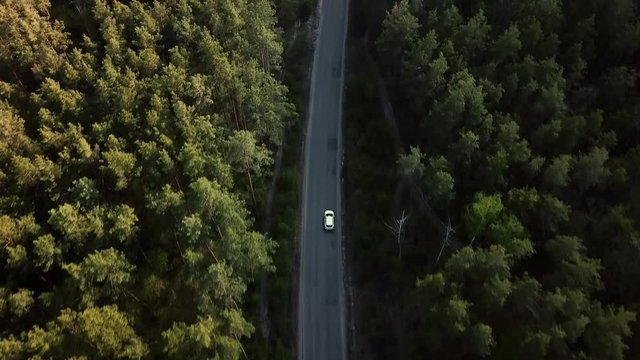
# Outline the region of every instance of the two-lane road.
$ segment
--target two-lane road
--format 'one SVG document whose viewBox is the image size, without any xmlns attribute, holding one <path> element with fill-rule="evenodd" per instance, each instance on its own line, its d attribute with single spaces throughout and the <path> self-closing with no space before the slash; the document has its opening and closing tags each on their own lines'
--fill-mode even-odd
<svg viewBox="0 0 640 360">
<path fill-rule="evenodd" d="M 318 28 L 312 73 L 308 123 L 305 146 L 305 160 L 302 213 L 302 232 L 300 258 L 298 336 L 298 360 L 335 360 L 346 359 L 345 305 L 341 237 L 342 232 L 341 215 L 341 171 L 342 143 L 341 135 L 342 119 L 342 103 L 345 41 L 347 29 L 348 0 L 320 0 L 320 20 Z M 325 209 L 335 210 L 335 230 L 328 232 L 323 230 L 323 213 Z"/>
</svg>

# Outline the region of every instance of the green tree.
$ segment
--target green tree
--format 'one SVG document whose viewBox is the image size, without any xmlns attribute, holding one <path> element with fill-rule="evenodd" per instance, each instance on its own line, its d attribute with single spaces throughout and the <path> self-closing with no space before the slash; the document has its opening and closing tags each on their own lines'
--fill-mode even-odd
<svg viewBox="0 0 640 360">
<path fill-rule="evenodd" d="M 553 159 L 544 172 L 543 177 L 544 184 L 550 189 L 566 187 L 569 183 L 570 177 L 570 173 L 572 169 L 574 160 L 571 155 L 563 154 Z"/>
<path fill-rule="evenodd" d="M 385 59 L 402 59 L 405 53 L 416 40 L 418 35 L 419 23 L 417 18 L 412 14 L 410 5 L 408 0 L 402 0 L 394 5 L 383 22 L 383 30 L 380 36 L 376 42 L 379 53 Z"/>
<path fill-rule="evenodd" d="M 196 319 L 216 318 L 215 332 L 209 335 L 231 350 L 222 351 L 217 347 L 201 347 L 200 357 L 240 358 L 243 341 L 254 331 L 243 312 L 247 289 L 265 271 L 272 270 L 273 241 L 256 231 L 246 200 L 263 196 L 271 176 L 272 150 L 282 142 L 283 129 L 297 116 L 278 77 L 282 67 L 282 36 L 271 1 L 181 1 L 173 3 L 134 1 L 55 2 L 32 0 L 0 3 L 0 243 L 0 261 L 3 265 L 0 317 L 5 327 L 0 327 L 0 358 L 152 358 L 166 356 L 162 334 L 181 324 L 194 324 Z M 201 331 L 185 334 L 200 337 Z M 185 343 L 199 341 L 186 337 Z"/>
<path fill-rule="evenodd" d="M 435 203 L 441 206 L 444 206 L 455 197 L 454 186 L 454 179 L 451 173 L 451 165 L 443 156 L 429 158 L 426 168 L 424 181 L 428 196 Z"/>
<path fill-rule="evenodd" d="M 425 172 L 426 168 L 423 162 L 425 156 L 420 151 L 419 147 L 411 147 L 409 153 L 405 155 L 401 155 L 397 161 L 397 167 L 400 175 L 416 179 L 421 179 Z"/>
<path fill-rule="evenodd" d="M 399 265 L 402 275 L 386 269 L 375 277 L 362 276 L 359 284 L 365 292 L 389 289 L 384 279 L 393 276 L 403 281 L 419 278 L 412 297 L 394 288 L 394 296 L 374 300 L 376 309 L 410 308 L 391 321 L 402 330 L 402 339 L 389 332 L 374 335 L 369 341 L 380 345 L 380 359 L 387 354 L 401 353 L 409 341 L 417 344 L 408 357 L 563 359 L 637 357 L 640 352 L 632 309 L 637 309 L 640 295 L 631 284 L 637 281 L 638 228 L 636 218 L 640 215 L 637 137 L 640 131 L 636 121 L 639 101 L 637 60 L 638 8 L 631 0 L 573 2 L 556 0 L 492 1 L 478 3 L 456 0 L 395 1 L 382 21 L 365 25 L 370 35 L 381 29 L 375 45 L 402 136 L 412 151 L 396 162 L 400 174 L 421 181 L 424 195 L 441 195 L 441 204 L 428 211 L 412 196 L 394 197 L 395 207 L 421 209 L 413 220 L 409 236 L 414 240 Z M 370 268 L 385 258 L 356 248 L 354 258 L 357 267 Z M 361 149 L 357 159 L 380 159 L 380 149 L 370 153 Z"/>
<path fill-rule="evenodd" d="M 468 19 L 467 23 L 454 28 L 453 39 L 462 56 L 469 60 L 473 60 L 475 56 L 483 53 L 487 46 L 489 35 L 491 31 L 491 27 L 487 22 L 484 12 L 481 10 L 472 17 Z"/>
<path fill-rule="evenodd" d="M 149 353 L 148 346 L 135 332 L 126 316 L 114 305 L 100 307 L 90 307 L 80 313 L 65 308 L 58 317 L 54 326 L 56 330 L 64 333 L 66 338 L 73 344 L 77 345 L 76 350 L 71 350 L 71 354 L 75 352 L 77 356 L 84 356 L 97 355 L 104 358 L 140 359 Z"/>
<path fill-rule="evenodd" d="M 0 25 L 4 30 L 0 39 L 0 57 L 4 66 L 9 66 L 14 72 L 26 68 L 33 72 L 37 76 L 41 78 L 45 76 L 52 75 L 64 68 L 61 52 L 65 51 L 69 43 L 62 22 L 58 20 L 52 21 L 49 16 L 50 3 L 46 0 L 31 0 L 25 1 L 11 0 L 0 5 Z M 20 80 L 13 77 L 13 81 Z"/>
<path fill-rule="evenodd" d="M 123 254 L 112 248 L 106 250 L 98 251 L 88 255 L 80 264 L 71 263 L 62 265 L 62 268 L 66 270 L 75 281 L 82 294 L 82 303 L 88 305 L 92 305 L 104 297 L 115 299 L 123 292 L 126 286 L 132 279 L 132 273 L 135 267 L 126 260 Z"/>
<path fill-rule="evenodd" d="M 592 187 L 600 185 L 606 177 L 610 174 L 610 170 L 606 167 L 606 163 L 609 157 L 607 149 L 597 147 L 592 149 L 589 153 L 579 156 L 575 162 L 574 173 L 574 177 L 580 188 L 583 191 Z"/>
<path fill-rule="evenodd" d="M 512 25 L 502 33 L 495 41 L 492 46 L 492 54 L 496 61 L 508 61 L 518 57 L 518 52 L 522 49 L 522 44 L 520 40 L 520 32 L 517 26 Z"/>
<path fill-rule="evenodd" d="M 588 293 L 599 289 L 601 285 L 599 273 L 601 267 L 598 261 L 584 257 L 585 248 L 580 239 L 576 237 L 562 236 L 558 236 L 548 241 L 545 245 L 545 250 L 553 260 L 555 264 L 556 271 L 548 276 L 549 287 L 575 288 Z"/>
</svg>

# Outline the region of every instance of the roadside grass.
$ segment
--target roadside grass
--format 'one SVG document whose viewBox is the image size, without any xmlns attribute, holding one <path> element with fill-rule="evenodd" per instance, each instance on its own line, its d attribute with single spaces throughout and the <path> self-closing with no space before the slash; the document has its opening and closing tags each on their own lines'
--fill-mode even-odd
<svg viewBox="0 0 640 360">
<path fill-rule="evenodd" d="M 284 59 L 285 66 L 282 81 L 289 88 L 289 99 L 296 107 L 297 115 L 285 132 L 282 151 L 282 164 L 276 181 L 271 214 L 271 225 L 267 235 L 277 243 L 277 247 L 271 259 L 276 271 L 266 274 L 266 290 L 262 299 L 259 284 L 251 291 L 253 295 L 247 304 L 248 316 L 251 322 L 256 328 L 252 338 L 247 343 L 247 357 L 251 359 L 266 360 L 291 360 L 295 358 L 296 332 L 296 310 L 297 252 L 296 236 L 298 230 L 303 157 L 303 140 L 307 114 L 309 90 L 309 70 L 312 59 L 311 34 L 306 23 L 298 28 L 296 37 L 287 36 L 287 41 L 292 41 Z M 264 339 L 258 327 L 260 322 L 259 315 L 256 310 L 262 301 L 266 301 L 268 312 L 269 339 Z"/>
<path fill-rule="evenodd" d="M 345 129 L 345 153 L 346 245 L 348 270 L 351 274 L 355 300 L 351 321 L 355 321 L 356 331 L 354 342 L 356 347 L 349 350 L 353 359 L 384 358 L 395 358 L 394 354 L 384 352 L 397 346 L 390 344 L 395 338 L 389 336 L 388 327 L 395 322 L 393 310 L 385 307 L 396 288 L 393 284 L 398 277 L 401 265 L 397 254 L 397 248 L 384 224 L 389 221 L 396 182 L 395 167 L 396 154 L 380 108 L 375 83 L 368 71 L 362 41 L 351 38 L 348 40 L 345 109 L 344 115 Z"/>
</svg>

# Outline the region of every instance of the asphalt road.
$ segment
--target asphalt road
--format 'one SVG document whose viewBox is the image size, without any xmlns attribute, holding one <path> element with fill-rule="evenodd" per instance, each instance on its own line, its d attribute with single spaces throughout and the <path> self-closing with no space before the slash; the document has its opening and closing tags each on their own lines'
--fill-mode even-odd
<svg viewBox="0 0 640 360">
<path fill-rule="evenodd" d="M 320 0 L 320 18 L 315 47 L 311 86 L 308 125 L 306 134 L 302 216 L 302 232 L 300 258 L 298 336 L 298 360 L 333 360 L 346 359 L 345 303 L 341 238 L 342 231 L 341 214 L 341 173 L 342 141 L 341 136 L 344 57 L 344 47 L 347 28 L 348 0 Z M 335 213 L 335 229 L 330 232 L 323 230 L 323 211 L 331 208 Z"/>
</svg>

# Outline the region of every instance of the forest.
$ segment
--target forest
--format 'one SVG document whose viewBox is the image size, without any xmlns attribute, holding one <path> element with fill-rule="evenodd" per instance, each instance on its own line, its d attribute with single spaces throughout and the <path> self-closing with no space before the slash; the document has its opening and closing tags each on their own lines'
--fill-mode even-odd
<svg viewBox="0 0 640 360">
<path fill-rule="evenodd" d="M 280 239 L 266 235 L 260 228 L 274 164 L 274 155 L 288 129 L 300 119 L 294 105 L 304 96 L 298 89 L 291 94 L 282 82 L 296 76 L 284 71 L 286 36 L 296 22 L 311 15 L 311 0 L 180 0 L 172 1 L 130 0 L 1 0 L 0 5 L 0 268 L 0 359 L 139 359 L 143 358 L 220 359 L 254 358 L 247 340 L 257 331 L 253 304 L 260 295 L 255 284 L 273 270 Z M 296 53 L 305 54 L 303 37 Z"/>
<path fill-rule="evenodd" d="M 364 0 L 352 1 L 346 113 L 347 139 L 346 179 L 351 213 L 349 257 L 356 289 L 356 357 L 360 359 L 619 359 L 640 357 L 640 262 L 640 2 L 633 0 L 407 0 L 380 2 L 374 7 Z M 387 99 L 396 117 L 385 120 L 381 105 Z M 378 69 L 388 100 L 373 81 Z M 399 134 L 400 150 L 394 152 L 392 128 Z M 406 217 L 402 229 L 398 231 L 403 211 Z M 384 166 L 397 169 L 390 175 Z M 374 109 L 362 108 L 369 102 Z"/>
<path fill-rule="evenodd" d="M 305 109 L 314 0 L 0 0 L 0 359 L 201 359 L 292 359 L 295 345 L 293 283 L 302 127 Z M 348 270 L 354 291 L 350 353 L 354 359 L 635 359 L 640 357 L 640 65 L 640 0 L 352 0 L 346 65 L 345 116 L 345 224 Z M 279 160 L 283 169 L 278 183 L 274 171 Z"/>
</svg>

